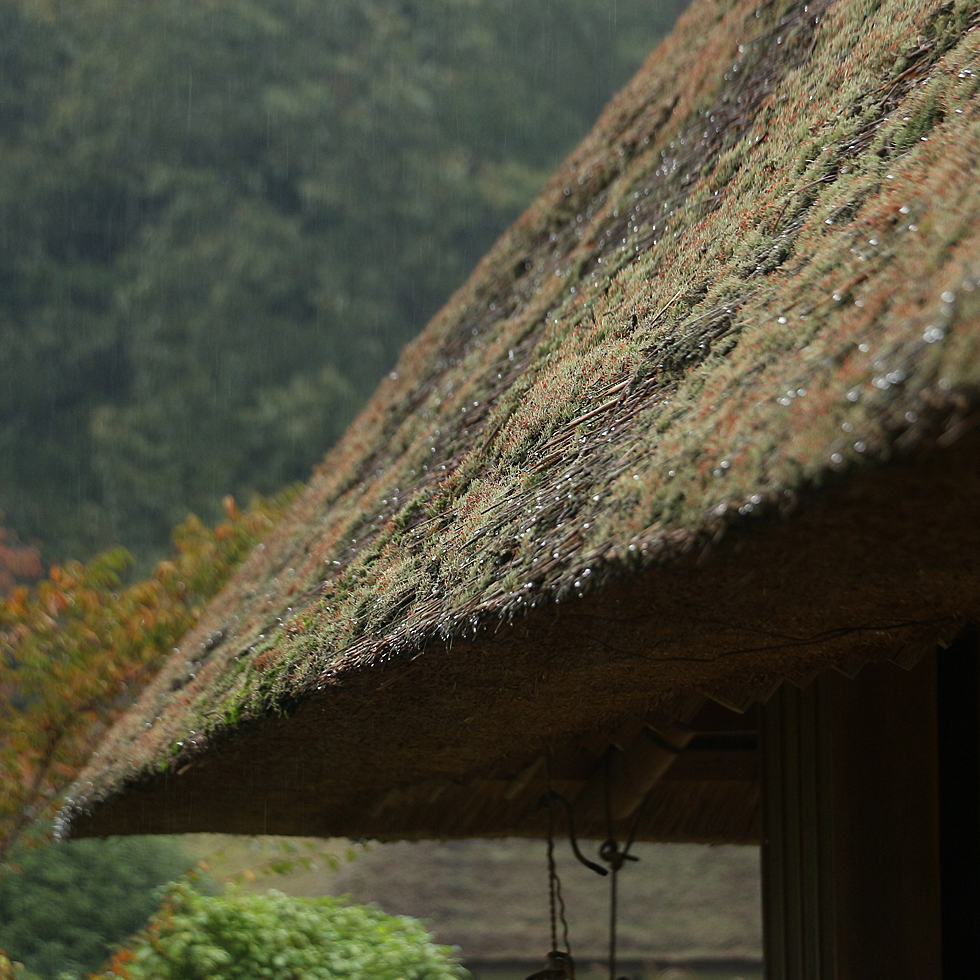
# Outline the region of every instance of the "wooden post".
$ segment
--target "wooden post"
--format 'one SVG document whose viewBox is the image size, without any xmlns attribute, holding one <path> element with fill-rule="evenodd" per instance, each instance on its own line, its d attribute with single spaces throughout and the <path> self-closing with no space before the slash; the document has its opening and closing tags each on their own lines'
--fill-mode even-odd
<svg viewBox="0 0 980 980">
<path fill-rule="evenodd" d="M 834 980 L 836 948 L 833 891 L 833 844 L 831 814 L 831 732 L 829 678 L 822 676 L 804 691 L 785 685 L 769 700 L 762 713 L 761 732 L 762 764 L 764 953 L 768 980 Z"/>
<path fill-rule="evenodd" d="M 980 661 L 977 629 L 963 633 L 949 649 L 940 653 L 937 660 L 937 705 L 939 756 L 939 804 L 940 828 L 943 978 L 980 977 Z"/>
<path fill-rule="evenodd" d="M 765 944 L 768 980 L 880 980 L 887 977 L 941 978 L 941 947 L 936 660 L 930 656 L 908 673 L 889 663 L 866 667 L 854 681 L 829 672 L 801 691 L 784 684 L 763 710 L 763 881 Z"/>
</svg>

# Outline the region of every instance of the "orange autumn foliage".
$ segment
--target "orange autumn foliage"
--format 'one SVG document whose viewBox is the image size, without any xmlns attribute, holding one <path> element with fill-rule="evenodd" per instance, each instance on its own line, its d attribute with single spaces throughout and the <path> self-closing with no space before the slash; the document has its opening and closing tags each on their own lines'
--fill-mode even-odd
<svg viewBox="0 0 980 980">
<path fill-rule="evenodd" d="M 34 581 L 42 575 L 42 566 L 38 549 L 32 546 L 20 544 L 6 528 L 0 526 L 0 597 L 9 595 L 19 581 Z M 0 511 L 0 522 L 4 514 Z"/>
<path fill-rule="evenodd" d="M 196 622 L 208 600 L 217 592 L 255 543 L 269 531 L 287 503 L 287 495 L 272 501 L 257 500 L 246 512 L 239 509 L 232 497 L 225 498 L 226 521 L 209 530 L 193 514 L 173 532 L 175 554 L 157 564 L 149 578 L 125 586 L 122 576 L 132 558 L 122 547 L 108 551 L 85 564 L 74 562 L 52 567 L 47 578 L 33 586 L 19 586 L 0 598 L 0 863 L 4 860 L 11 844 L 40 818 L 54 814 L 60 795 L 72 781 L 103 731 L 132 701 L 183 634 Z"/>
</svg>

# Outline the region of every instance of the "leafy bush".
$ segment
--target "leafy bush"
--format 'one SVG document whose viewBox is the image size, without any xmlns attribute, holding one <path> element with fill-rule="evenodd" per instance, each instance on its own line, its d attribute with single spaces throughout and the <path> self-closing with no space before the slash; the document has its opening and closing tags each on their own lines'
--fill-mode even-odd
<svg viewBox="0 0 980 980">
<path fill-rule="evenodd" d="M 115 947 L 143 925 L 160 902 L 162 888 L 193 865 L 193 858 L 173 839 L 132 837 L 54 843 L 34 848 L 19 846 L 10 853 L 19 870 L 6 872 L 0 879 L 0 946 L 12 960 L 22 962 L 31 972 L 50 979 L 65 971 L 81 974 L 98 968 Z"/>
<path fill-rule="evenodd" d="M 346 905 L 336 898 L 295 899 L 273 890 L 262 896 L 231 892 L 225 897 L 205 897 L 183 882 L 172 888 L 161 910 L 135 941 L 114 956 L 104 977 L 131 980 L 252 980 L 259 977 L 274 980 L 364 980 L 459 980 L 466 975 L 446 947 L 435 945 L 421 924 L 409 918 L 391 916 L 372 907 Z"/>
<path fill-rule="evenodd" d="M 11 961 L 4 952 L 0 949 L 0 980 L 40 980 L 37 976 L 26 969 L 24 965 L 18 961 Z"/>
</svg>

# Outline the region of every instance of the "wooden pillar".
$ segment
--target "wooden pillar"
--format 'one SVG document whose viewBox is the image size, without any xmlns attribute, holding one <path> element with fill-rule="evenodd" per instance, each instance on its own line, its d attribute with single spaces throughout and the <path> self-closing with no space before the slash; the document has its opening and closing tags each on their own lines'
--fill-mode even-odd
<svg viewBox="0 0 980 980">
<path fill-rule="evenodd" d="M 889 663 L 866 667 L 854 681 L 828 672 L 803 691 L 784 685 L 763 710 L 763 884 L 766 967 L 768 980 L 880 980 L 889 976 L 939 980 L 941 944 L 938 773 L 935 658 L 928 657 L 909 673 Z"/>
<path fill-rule="evenodd" d="M 836 951 L 833 888 L 833 844 L 829 681 L 823 676 L 803 691 L 784 684 L 763 709 L 761 731 L 762 765 L 764 952 L 767 979 L 775 980 L 834 980 Z"/>
<path fill-rule="evenodd" d="M 967 630 L 948 650 L 940 653 L 937 662 L 937 705 L 939 756 L 939 808 L 940 830 L 943 978 L 980 977 L 980 655 L 977 629 Z"/>
</svg>

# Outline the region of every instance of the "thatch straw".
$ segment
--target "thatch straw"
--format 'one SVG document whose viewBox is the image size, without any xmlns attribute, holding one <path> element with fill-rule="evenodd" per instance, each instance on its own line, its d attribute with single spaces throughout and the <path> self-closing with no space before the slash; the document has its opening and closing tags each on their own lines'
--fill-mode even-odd
<svg viewBox="0 0 980 980">
<path fill-rule="evenodd" d="M 629 718 L 681 714 L 699 692 L 743 709 L 785 677 L 799 683 L 830 665 L 852 671 L 869 658 L 913 656 L 980 612 L 975 509 L 980 473 L 974 427 L 980 417 L 980 112 L 980 18 L 975 1 L 696 2 L 534 203 L 405 354 L 275 533 L 248 562 L 82 777 L 69 814 L 96 813 L 79 831 L 199 828 L 420 836 L 537 830 L 525 788 L 510 808 L 484 792 L 456 790 L 484 779 L 510 784 L 546 748 L 569 753 Z M 751 834 L 744 808 L 731 828 L 698 815 L 703 786 L 650 829 L 652 835 L 711 838 Z M 399 806 L 377 806 L 393 789 L 409 794 Z"/>
</svg>

